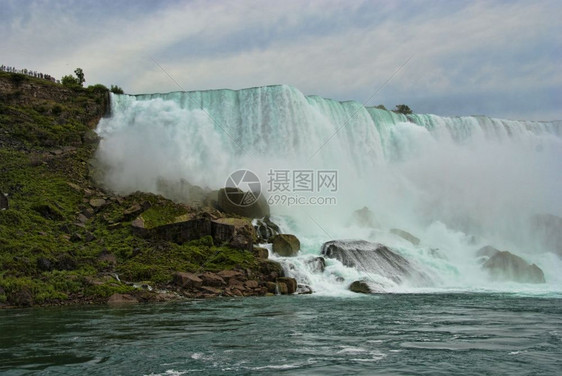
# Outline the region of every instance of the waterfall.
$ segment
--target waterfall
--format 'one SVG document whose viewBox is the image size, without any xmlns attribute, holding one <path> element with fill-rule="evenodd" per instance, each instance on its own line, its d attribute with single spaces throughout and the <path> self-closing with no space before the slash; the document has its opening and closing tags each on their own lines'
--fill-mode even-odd
<svg viewBox="0 0 562 376">
<path fill-rule="evenodd" d="M 260 178 L 263 194 L 269 198 L 281 198 L 279 193 L 272 190 L 272 172 L 310 171 L 315 185 L 312 192 L 295 192 L 293 184 L 283 195 L 304 197 L 305 204 L 291 205 L 286 201 L 270 201 L 273 216 L 285 225 L 285 231 L 295 233 L 301 240 L 303 259 L 281 260 L 293 268 L 287 272 L 305 274 L 317 291 L 321 283 L 336 288 L 362 276 L 335 260 L 328 260 L 324 277 L 313 276 L 306 268 L 304 258 L 319 254 L 323 242 L 338 239 L 363 239 L 392 246 L 395 251 L 432 271 L 443 286 L 489 286 L 474 255 L 479 247 L 489 244 L 518 254 L 544 270 L 548 286 L 560 288 L 562 279 L 559 275 L 560 255 L 535 235 L 529 222 L 537 213 L 562 217 L 562 121 L 543 122 L 497 119 L 484 116 L 445 117 L 428 114 L 405 115 L 365 106 L 353 101 L 340 102 L 315 96 L 305 96 L 295 88 L 281 85 L 237 90 L 218 90 L 138 95 L 111 95 L 111 116 L 100 121 L 97 131 L 102 138 L 96 158 L 104 172 L 103 183 L 120 194 L 141 190 L 163 194 L 161 181 L 174 182 L 185 181 L 211 190 L 222 187 L 231 172 L 241 169 L 251 170 Z M 322 171 L 337 173 L 337 189 L 319 191 L 318 180 Z M 353 212 L 364 207 L 369 209 L 373 217 L 369 225 L 354 223 Z M 422 240 L 415 246 L 390 232 L 392 228 L 407 230 Z M 311 205 L 310 197 L 322 199 L 322 204 Z"/>
</svg>

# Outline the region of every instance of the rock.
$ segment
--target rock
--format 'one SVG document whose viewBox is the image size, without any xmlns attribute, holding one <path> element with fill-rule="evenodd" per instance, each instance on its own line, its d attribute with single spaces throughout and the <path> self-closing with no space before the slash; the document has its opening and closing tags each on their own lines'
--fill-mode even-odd
<svg viewBox="0 0 562 376">
<path fill-rule="evenodd" d="M 513 281 L 523 283 L 545 283 L 544 273 L 539 267 L 534 264 L 529 264 L 520 257 L 513 254 L 507 251 L 500 251 L 491 256 L 490 258 L 482 267 L 489 272 L 491 277 L 495 280 Z"/>
<path fill-rule="evenodd" d="M 93 209 L 90 207 L 86 207 L 88 208 L 83 209 L 81 213 L 84 216 L 88 219 L 92 218 L 93 217 L 95 213 Z"/>
<path fill-rule="evenodd" d="M 491 257 L 495 255 L 497 253 L 501 251 L 489 245 L 488 245 L 481 248 L 476 252 L 476 256 L 479 257 Z"/>
<path fill-rule="evenodd" d="M 287 287 L 287 294 L 294 294 L 297 290 L 297 282 L 294 278 L 288 277 L 280 277 L 276 279 L 279 284 L 285 284 Z"/>
<path fill-rule="evenodd" d="M 0 191 L 0 210 L 4 210 L 9 208 L 9 204 L 8 200 L 7 195 L 6 195 Z"/>
<path fill-rule="evenodd" d="M 139 303 L 137 299 L 131 295 L 127 294 L 122 294 L 116 293 L 112 295 L 111 295 L 106 303 L 111 304 L 132 304 Z"/>
<path fill-rule="evenodd" d="M 220 287 L 224 286 L 227 284 L 226 283 L 223 278 L 222 278 L 217 274 L 210 272 L 206 272 L 198 276 L 203 282 L 203 285 L 207 286 Z"/>
<path fill-rule="evenodd" d="M 368 294 L 372 293 L 371 289 L 368 284 L 364 281 L 355 281 L 350 285 L 349 290 L 353 292 L 358 293 Z"/>
<path fill-rule="evenodd" d="M 289 234 L 280 234 L 275 236 L 273 240 L 273 244 L 272 248 L 273 252 L 274 252 L 280 256 L 285 257 L 289 257 L 296 256 L 300 248 L 300 242 L 296 236 Z"/>
<path fill-rule="evenodd" d="M 305 261 L 305 262 L 309 269 L 312 273 L 323 273 L 325 269 L 326 263 L 324 258 L 322 257 L 314 257 L 312 258 Z"/>
<path fill-rule="evenodd" d="M 300 295 L 308 294 L 312 294 L 313 292 L 312 288 L 310 286 L 302 284 L 298 284 L 296 293 Z"/>
<path fill-rule="evenodd" d="M 255 289 L 259 287 L 258 281 L 254 280 L 249 280 L 244 283 L 244 284 L 246 288 L 251 289 Z"/>
<path fill-rule="evenodd" d="M 222 270 L 217 273 L 217 275 L 221 277 L 223 280 L 227 282 L 231 280 L 238 279 L 243 279 L 244 277 L 243 273 L 240 272 L 235 270 Z"/>
<path fill-rule="evenodd" d="M 281 294 L 282 295 L 288 295 L 289 293 L 288 287 L 285 283 L 281 282 L 278 282 L 277 285 L 277 293 Z"/>
<path fill-rule="evenodd" d="M 152 205 L 148 202 L 146 202 L 141 205 L 137 203 L 134 204 L 123 212 L 121 221 L 128 221 L 133 219 L 137 217 L 150 207 Z"/>
<path fill-rule="evenodd" d="M 271 242 L 272 238 L 277 235 L 278 235 L 280 231 L 278 226 L 270 220 L 269 216 L 267 216 L 262 220 L 257 220 L 254 227 L 258 238 L 258 242 L 267 243 Z"/>
<path fill-rule="evenodd" d="M 282 266 L 277 262 L 270 260 L 261 260 L 259 267 L 260 272 L 264 275 L 265 278 L 269 278 L 270 281 L 275 281 L 279 277 L 284 277 L 284 272 Z"/>
<path fill-rule="evenodd" d="M 268 259 L 269 255 L 269 251 L 265 248 L 259 247 L 254 246 L 252 251 L 254 256 L 255 257 L 259 259 Z"/>
<path fill-rule="evenodd" d="M 266 282 L 265 285 L 267 289 L 267 292 L 274 294 L 278 293 L 277 292 L 277 284 L 274 282 Z"/>
<path fill-rule="evenodd" d="M 82 193 L 82 188 L 78 185 L 71 182 L 66 182 L 66 184 L 76 192 L 81 193 Z"/>
<path fill-rule="evenodd" d="M 192 273 L 184 272 L 178 272 L 174 274 L 174 283 L 179 286 L 183 288 L 198 288 L 202 286 L 203 280 L 196 275 Z"/>
<path fill-rule="evenodd" d="M 360 271 L 377 274 L 392 280 L 397 283 L 400 283 L 407 279 L 413 281 L 419 285 L 432 286 L 432 280 L 426 272 L 416 267 L 403 257 L 390 250 L 389 248 L 381 244 L 368 242 L 363 240 L 336 240 L 327 242 L 322 245 L 322 253 L 325 257 L 337 259 L 346 266 L 353 267 Z"/>
<path fill-rule="evenodd" d="M 188 241 L 200 239 L 202 237 L 211 235 L 211 220 L 204 218 L 197 218 L 184 221 L 163 225 L 148 229 L 148 235 L 154 238 L 170 241 L 180 244 Z"/>
<path fill-rule="evenodd" d="M 417 246 L 418 245 L 420 244 L 420 239 L 411 234 L 410 233 L 400 229 L 391 229 L 390 232 L 401 237 L 402 238 Z"/>
<path fill-rule="evenodd" d="M 104 206 L 106 205 L 106 200 L 102 198 L 93 198 L 89 200 L 89 202 L 90 206 L 96 210 L 98 210 Z"/>
<path fill-rule="evenodd" d="M 250 218 L 261 218 L 269 215 L 270 211 L 269 206 L 264 196 L 260 195 L 256 201 L 251 192 L 244 192 L 237 188 L 227 187 L 219 190 L 218 193 L 217 208 L 224 212 Z M 244 204 L 244 200 L 252 203 L 249 204 Z"/>
<path fill-rule="evenodd" d="M 214 296 L 217 296 L 221 294 L 222 292 L 221 290 L 210 286 L 202 286 L 200 289 Z"/>
<path fill-rule="evenodd" d="M 374 213 L 367 207 L 363 207 L 363 208 L 352 213 L 352 224 L 356 225 L 360 227 L 378 227 L 376 221 Z"/>
<path fill-rule="evenodd" d="M 85 214 L 80 213 L 77 218 L 77 221 L 80 223 L 84 224 L 88 222 L 89 218 L 84 215 Z"/>
</svg>

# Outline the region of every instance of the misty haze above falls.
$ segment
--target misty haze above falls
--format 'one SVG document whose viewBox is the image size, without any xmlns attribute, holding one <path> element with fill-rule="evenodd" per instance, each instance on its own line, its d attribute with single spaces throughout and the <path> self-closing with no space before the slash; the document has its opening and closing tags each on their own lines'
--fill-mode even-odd
<svg viewBox="0 0 562 376">
<path fill-rule="evenodd" d="M 389 111 L 364 106 L 356 102 L 340 102 L 315 96 L 306 96 L 294 88 L 283 85 L 236 90 L 218 90 L 138 95 L 111 95 L 111 116 L 100 120 L 97 131 L 102 138 L 96 157 L 104 171 L 103 182 L 107 187 L 123 194 L 139 190 L 162 193 L 160 182 L 174 183 L 183 179 L 193 184 L 214 189 L 222 187 L 231 172 L 241 169 L 249 169 L 258 175 L 262 183 L 262 192 L 267 196 L 268 170 L 329 169 L 338 171 L 337 205 L 297 207 L 272 206 L 272 214 L 290 216 L 291 230 L 303 236 L 319 236 L 314 248 L 331 238 L 368 237 L 362 230 L 349 228 L 351 212 L 366 206 L 374 213 L 377 228 L 404 228 L 444 247 L 459 248 L 458 236 L 492 242 L 495 246 L 529 253 L 542 252 L 527 223 L 534 214 L 547 213 L 562 217 L 562 122 L 515 121 L 485 117 L 445 117 L 415 114 L 406 116 Z"/>
</svg>

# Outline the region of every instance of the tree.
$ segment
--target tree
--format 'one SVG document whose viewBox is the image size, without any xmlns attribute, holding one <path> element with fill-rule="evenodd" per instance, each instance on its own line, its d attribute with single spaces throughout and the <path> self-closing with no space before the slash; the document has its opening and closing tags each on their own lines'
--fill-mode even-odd
<svg viewBox="0 0 562 376">
<path fill-rule="evenodd" d="M 124 92 L 122 88 L 116 85 L 111 85 L 110 91 L 115 94 L 124 94 Z"/>
<path fill-rule="evenodd" d="M 79 85 L 82 86 L 83 86 L 84 81 L 85 83 L 84 73 L 82 69 L 83 68 L 76 68 L 74 72 L 76 75 L 78 82 Z"/>
<path fill-rule="evenodd" d="M 387 110 L 387 108 L 382 104 L 375 106 L 375 108 L 383 110 Z"/>
<path fill-rule="evenodd" d="M 394 112 L 406 115 L 411 114 L 413 113 L 411 109 L 407 105 L 403 104 L 398 104 L 400 105 L 396 105 L 395 109 L 392 111 Z"/>
<path fill-rule="evenodd" d="M 61 82 L 63 86 L 70 87 L 79 87 L 80 85 L 78 79 L 75 77 L 70 75 L 66 75 L 62 77 Z"/>
</svg>

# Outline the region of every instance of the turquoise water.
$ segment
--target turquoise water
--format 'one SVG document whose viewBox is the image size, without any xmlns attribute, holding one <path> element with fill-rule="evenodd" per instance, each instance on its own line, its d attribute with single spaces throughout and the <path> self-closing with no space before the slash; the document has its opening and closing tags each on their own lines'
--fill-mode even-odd
<svg viewBox="0 0 562 376">
<path fill-rule="evenodd" d="M 562 300 L 558 298 L 523 297 L 512 294 L 465 294 L 393 294 L 346 298 L 335 298 L 312 296 L 230 299 L 114 307 L 109 306 L 49 308 L 0 311 L 0 373 L 8 375 L 40 374 L 45 375 L 153 375 L 288 374 L 292 375 L 421 374 L 556 375 L 562 368 Z"/>
</svg>

